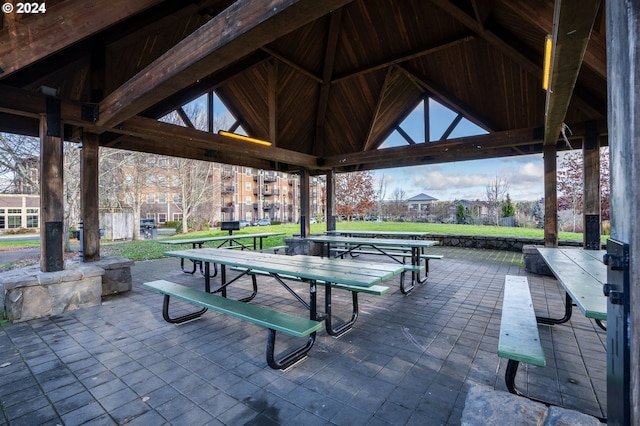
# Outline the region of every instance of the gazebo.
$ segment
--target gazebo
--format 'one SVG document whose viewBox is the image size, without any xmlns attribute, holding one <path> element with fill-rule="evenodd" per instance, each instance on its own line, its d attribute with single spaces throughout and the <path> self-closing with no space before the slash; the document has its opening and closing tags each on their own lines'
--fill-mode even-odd
<svg viewBox="0 0 640 426">
<path fill-rule="evenodd" d="M 609 393 L 620 392 L 621 398 L 609 397 L 610 422 L 637 423 L 640 418 L 637 402 L 640 391 L 639 342 L 640 313 L 629 308 L 638 302 L 639 277 L 632 266 L 640 251 L 640 239 L 634 221 L 640 207 L 636 191 L 638 149 L 635 98 L 638 61 L 635 49 L 640 8 L 633 3 L 591 0 L 584 1 L 378 0 L 275 0 L 265 1 L 197 0 L 180 2 L 159 0 L 113 1 L 50 0 L 26 14 L 21 2 L 6 2 L 0 20 L 0 131 L 38 136 L 41 142 L 41 210 L 42 272 L 62 270 L 62 140 L 82 143 L 81 176 L 84 262 L 100 260 L 97 163 L 100 146 L 297 173 L 301 173 L 301 235 L 309 233 L 308 198 L 306 192 L 310 175 L 327 175 L 328 229 L 335 229 L 334 173 L 538 153 L 544 153 L 545 181 L 545 246 L 557 247 L 556 152 L 568 146 L 581 147 L 585 156 L 585 248 L 600 244 L 599 147 L 611 146 L 612 237 L 623 252 L 617 265 L 625 274 L 610 272 L 609 289 L 618 296 L 609 306 L 610 353 L 618 346 L 623 354 L 608 361 L 610 370 L 625 369 L 625 374 L 609 378 Z M 458 114 L 440 140 L 430 140 L 428 114 L 424 119 L 425 137 L 414 141 L 399 124 L 419 103 L 434 99 Z M 209 100 L 209 132 L 195 130 L 185 117 L 185 127 L 157 121 L 172 110 L 184 117 L 183 105 L 206 93 Z M 238 120 L 223 134 L 213 133 L 213 96 L 215 91 Z M 463 117 L 487 131 L 486 135 L 454 139 L 449 135 Z M 379 148 L 393 130 L 405 136 L 406 147 Z M 232 137 L 241 125 L 250 137 L 268 144 Z"/>
</svg>

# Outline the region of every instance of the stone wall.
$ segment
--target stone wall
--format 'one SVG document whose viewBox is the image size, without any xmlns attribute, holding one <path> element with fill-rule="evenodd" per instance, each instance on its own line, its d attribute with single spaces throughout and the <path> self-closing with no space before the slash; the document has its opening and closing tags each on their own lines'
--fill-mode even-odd
<svg viewBox="0 0 640 426">
<path fill-rule="evenodd" d="M 17 322 L 59 314 L 69 311 L 101 304 L 102 282 L 101 278 L 105 270 L 96 266 L 92 266 L 81 264 L 61 271 L 51 272 L 41 272 L 39 266 L 34 266 L 12 270 L 0 274 L 0 297 L 2 301 L 2 317 L 13 322 Z"/>
<path fill-rule="evenodd" d="M 36 265 L 0 273 L 0 319 L 7 319 L 13 322 L 19 322 L 63 313 L 69 311 L 99 305 L 103 296 L 129 291 L 132 287 L 131 267 L 134 261 L 119 257 L 108 257 L 92 263 L 66 262 L 64 271 L 44 272 Z"/>
<path fill-rule="evenodd" d="M 544 239 L 540 238 L 513 237 L 495 236 L 469 235 L 439 234 L 431 234 L 425 238 L 439 241 L 440 245 L 447 246 L 470 248 L 480 248 L 521 252 L 524 246 L 531 245 L 540 245 L 544 246 Z M 558 245 L 581 247 L 582 241 L 560 241 Z"/>
</svg>

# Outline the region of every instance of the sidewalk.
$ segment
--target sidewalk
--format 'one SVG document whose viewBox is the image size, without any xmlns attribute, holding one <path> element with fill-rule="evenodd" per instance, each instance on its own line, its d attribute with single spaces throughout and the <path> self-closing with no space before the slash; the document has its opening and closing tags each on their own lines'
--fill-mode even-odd
<svg viewBox="0 0 640 426">
<path fill-rule="evenodd" d="M 210 311 L 200 319 L 177 326 L 162 320 L 162 296 L 142 288 L 141 283 L 160 278 L 201 287 L 202 276 L 181 273 L 177 258 L 136 263 L 132 270 L 134 281 L 133 291 L 104 300 L 101 306 L 50 318 L 0 326 L 0 425 L 66 424 L 215 425 L 337 424 L 410 425 L 459 425 L 468 392 L 477 383 L 503 392 L 506 361 L 496 355 L 505 274 L 526 275 L 520 253 L 440 247 L 436 250 L 446 258 L 431 262 L 430 279 L 407 296 L 400 295 L 397 276 L 385 283 L 393 288 L 387 296 L 360 296 L 360 317 L 352 330 L 337 340 L 320 331 L 308 358 L 287 371 L 274 371 L 265 364 L 266 330 Z M 531 396 L 594 416 L 606 418 L 606 333 L 577 312 L 569 324 L 539 328 L 549 365 L 544 368 L 521 365 L 518 387 Z M 562 313 L 564 297 L 554 278 L 529 275 L 529 281 L 537 314 Z M 273 280 L 260 277 L 256 304 L 278 306 L 304 316 L 301 306 Z M 347 294 L 333 304 L 333 310 L 347 315 Z M 305 297 L 308 286 L 294 286 Z"/>
</svg>

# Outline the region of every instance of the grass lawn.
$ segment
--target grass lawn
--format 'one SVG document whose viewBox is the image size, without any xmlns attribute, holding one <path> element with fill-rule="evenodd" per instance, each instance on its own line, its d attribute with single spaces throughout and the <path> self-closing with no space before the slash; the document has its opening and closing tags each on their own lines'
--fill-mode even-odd
<svg viewBox="0 0 640 426">
<path fill-rule="evenodd" d="M 418 223 L 408 222 L 338 222 L 337 229 L 376 231 L 417 231 L 441 234 L 476 235 L 523 237 L 544 238 L 543 230 L 528 228 L 445 224 Z M 101 242 L 101 254 L 105 256 L 121 256 L 136 260 L 147 260 L 161 258 L 164 251 L 176 250 L 191 247 L 169 246 L 160 244 L 155 240 L 146 240 L 142 241 L 114 242 Z M 265 248 L 284 244 L 283 239 L 300 233 L 299 225 L 291 224 L 276 225 L 255 227 L 246 227 L 239 231 L 234 231 L 234 235 L 248 234 L 268 232 L 285 232 L 282 236 L 266 238 L 262 243 Z M 3 240 L 0 236 L 0 250 L 13 250 L 22 248 L 39 246 L 39 241 L 29 241 Z M 227 235 L 228 231 L 209 230 L 168 237 L 173 240 L 183 238 L 192 238 Z M 559 240 L 582 240 L 582 233 L 559 232 Z M 311 224 L 311 232 L 315 234 L 323 234 L 326 230 L 326 223 Z M 211 243 L 204 245 L 210 247 L 215 246 Z"/>
</svg>

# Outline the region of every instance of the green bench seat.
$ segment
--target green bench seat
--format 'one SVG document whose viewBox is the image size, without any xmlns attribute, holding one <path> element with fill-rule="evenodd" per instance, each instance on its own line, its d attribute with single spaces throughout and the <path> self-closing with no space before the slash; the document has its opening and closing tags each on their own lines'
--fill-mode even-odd
<svg viewBox="0 0 640 426">
<path fill-rule="evenodd" d="M 283 369 L 304 358 L 314 343 L 316 331 L 322 327 L 322 323 L 235 300 L 228 299 L 219 295 L 206 292 L 164 280 L 143 283 L 143 287 L 164 294 L 163 317 L 167 322 L 180 323 L 197 318 L 209 309 L 267 328 L 269 332 L 267 344 L 267 362 L 270 367 L 276 369 Z M 276 335 L 278 331 L 296 337 L 307 337 L 306 344 L 283 355 L 277 360 L 274 353 Z M 204 308 L 202 310 L 175 318 L 169 316 L 169 304 L 170 296 Z"/>
<path fill-rule="evenodd" d="M 527 277 L 516 276 L 506 275 L 505 283 L 498 349 L 498 356 L 508 360 L 505 376 L 505 382 L 508 389 L 511 393 L 523 396 L 517 389 L 515 385 L 515 379 L 519 363 L 523 362 L 539 366 L 546 366 L 546 360 L 540 340 L 536 318 L 529 289 Z"/>
</svg>

